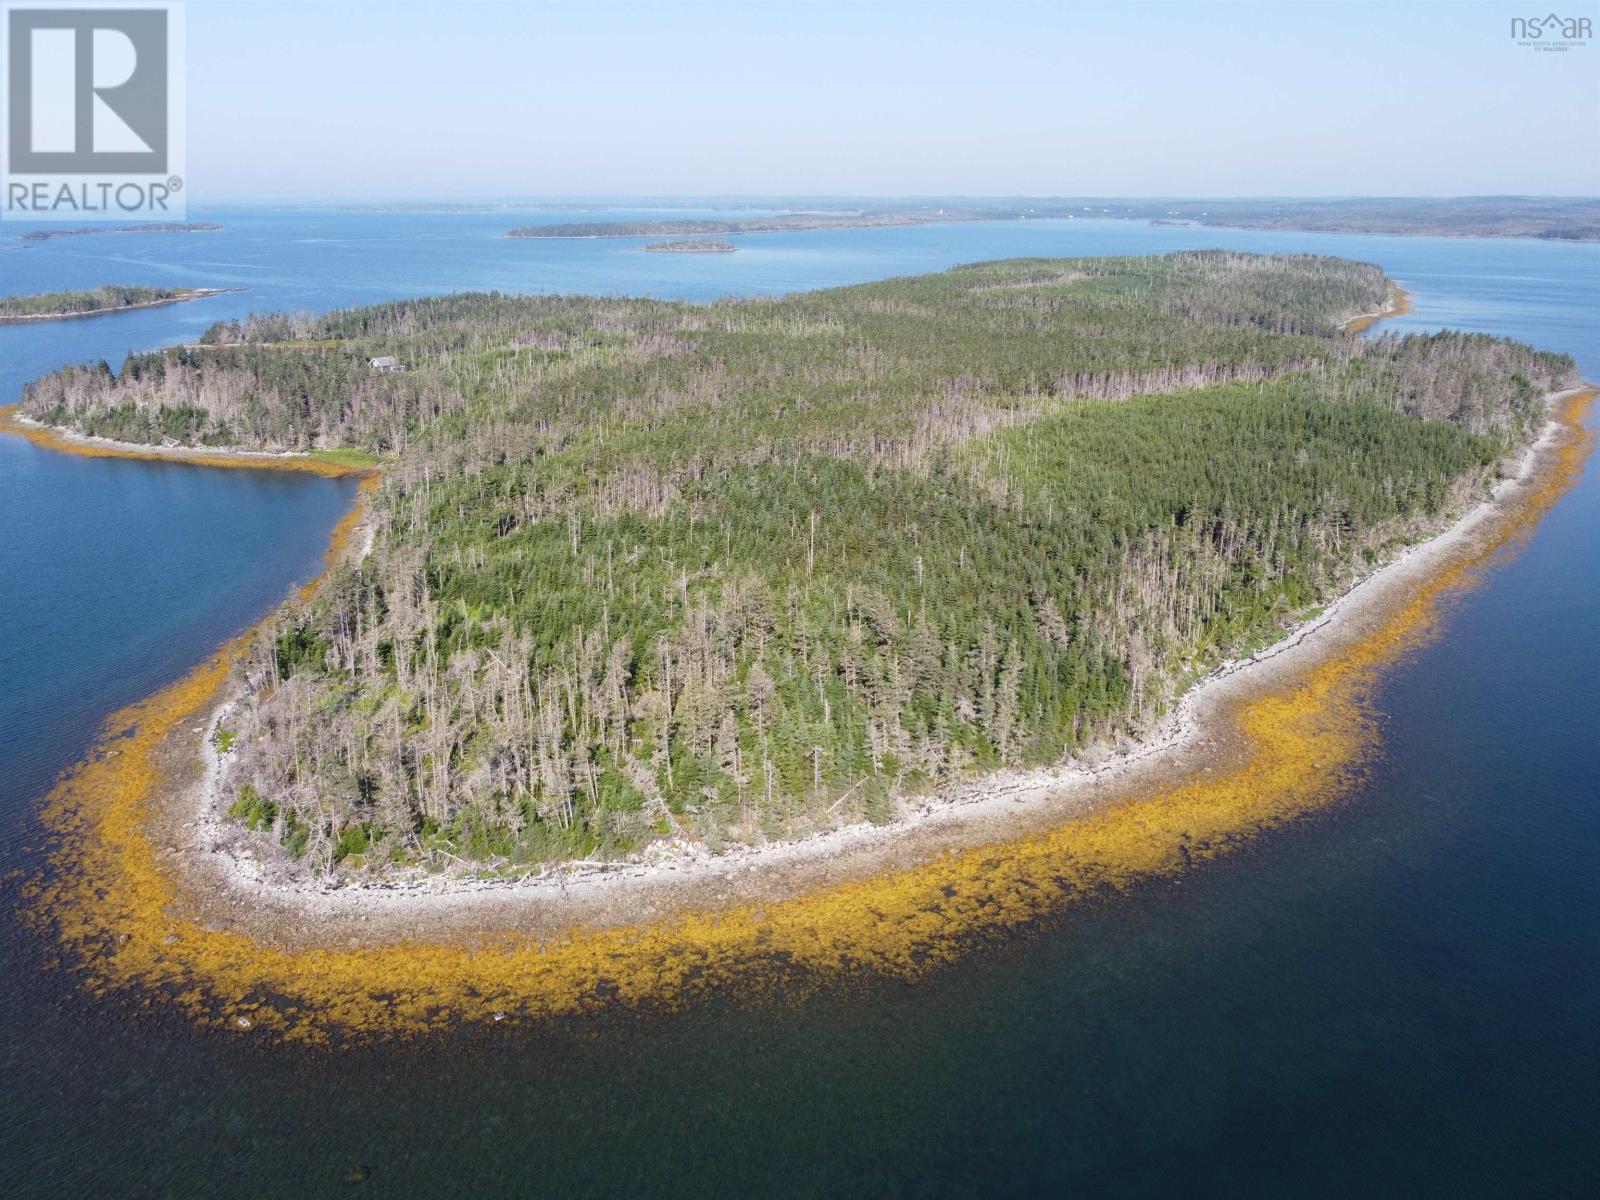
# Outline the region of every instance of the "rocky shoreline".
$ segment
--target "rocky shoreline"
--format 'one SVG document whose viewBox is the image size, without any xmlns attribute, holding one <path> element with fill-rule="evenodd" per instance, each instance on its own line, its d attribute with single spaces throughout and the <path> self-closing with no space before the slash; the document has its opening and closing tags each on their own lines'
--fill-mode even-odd
<svg viewBox="0 0 1600 1200">
<path fill-rule="evenodd" d="M 331 937 L 375 942 L 468 929 L 505 928 L 557 930 L 570 924 L 619 925 L 683 908 L 701 909 L 735 901 L 783 899 L 823 885 L 914 865 L 940 854 L 1026 835 L 1197 773 L 1223 770 L 1245 751 L 1229 716 L 1244 700 L 1291 682 L 1296 675 L 1332 657 L 1406 602 L 1416 586 L 1472 547 L 1515 509 L 1564 438 L 1567 426 L 1554 417 L 1485 501 L 1359 580 L 1316 615 L 1264 650 L 1220 666 L 1192 687 L 1154 731 L 1103 761 L 1003 772 L 901 802 L 897 818 L 883 824 L 851 824 L 792 840 L 714 851 L 690 841 L 657 842 L 630 860 L 562 864 L 512 877 L 473 877 L 470 872 L 361 881 L 315 878 L 258 856 L 259 838 L 227 819 L 219 784 L 223 765 L 213 736 L 238 693 L 219 694 L 194 732 L 201 735 L 199 754 L 189 742 L 187 778 L 169 789 L 162 835 L 183 865 L 187 892 L 204 910 L 243 909 L 252 934 L 298 941 Z M 1549 397 L 1553 407 L 1588 390 L 1580 387 Z"/>
</svg>

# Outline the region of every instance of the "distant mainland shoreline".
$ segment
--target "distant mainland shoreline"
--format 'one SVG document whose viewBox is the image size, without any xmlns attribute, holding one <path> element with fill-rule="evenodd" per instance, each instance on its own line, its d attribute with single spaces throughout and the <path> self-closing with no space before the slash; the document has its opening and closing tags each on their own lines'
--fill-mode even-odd
<svg viewBox="0 0 1600 1200">
<path fill-rule="evenodd" d="M 676 219 L 565 223 L 517 227 L 507 232 L 506 237 L 516 239 L 591 239 L 613 237 L 695 237 L 873 227 L 896 227 L 937 223 L 949 220 L 973 220 L 996 219 L 973 214 L 948 216 L 940 209 L 937 213 L 903 211 L 832 213 L 794 213 L 760 218 L 738 219 Z"/>
<path fill-rule="evenodd" d="M 1457 198 L 1199 199 L 1026 198 L 986 200 L 962 199 L 882 202 L 835 200 L 836 207 L 819 209 L 812 200 L 796 200 L 788 210 L 757 217 L 670 218 L 559 223 L 521 226 L 507 231 L 506 237 L 521 239 L 566 239 L 619 237 L 714 237 L 744 234 L 910 226 L 956 222 L 1091 219 L 1143 220 L 1155 225 L 1402 236 L 1485 237 L 1587 242 L 1600 241 L 1600 199 L 1547 197 L 1463 197 Z M 732 207 L 731 200 L 707 204 L 707 208 Z"/>
</svg>

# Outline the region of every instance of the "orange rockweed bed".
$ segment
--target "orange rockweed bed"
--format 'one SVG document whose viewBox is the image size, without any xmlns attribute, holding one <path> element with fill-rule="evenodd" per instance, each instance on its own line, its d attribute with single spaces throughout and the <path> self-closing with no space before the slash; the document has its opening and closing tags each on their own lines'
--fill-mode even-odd
<svg viewBox="0 0 1600 1200">
<path fill-rule="evenodd" d="M 575 927 L 554 938 L 507 927 L 472 940 L 422 935 L 389 944 L 282 945 L 196 915 L 181 895 L 176 867 L 149 836 L 153 807 L 165 784 L 161 748 L 187 735 L 224 690 L 239 643 L 233 643 L 181 681 L 113 716 L 95 754 L 63 777 L 45 802 L 44 819 L 54 842 L 48 868 L 30 889 L 32 916 L 63 942 L 65 963 L 96 993 L 130 994 L 174 1006 L 203 1025 L 309 1043 L 341 1038 L 423 1033 L 456 1023 L 577 1013 L 607 1005 L 680 1005 L 716 989 L 765 989 L 774 981 L 822 981 L 860 973 L 909 979 L 939 968 L 983 937 L 1032 922 L 1064 905 L 1184 869 L 1347 794 L 1377 746 L 1377 727 L 1365 698 L 1382 668 L 1427 637 L 1444 600 L 1470 583 L 1490 555 L 1529 531 L 1577 476 L 1594 440 L 1583 429 L 1590 391 L 1568 397 L 1560 415 L 1567 429 L 1539 473 L 1474 544 L 1434 571 L 1351 643 L 1234 705 L 1228 714 L 1237 750 L 1222 761 L 1188 763 L 1182 776 L 1049 829 L 786 898 L 680 911 L 628 927 Z M 359 507 L 336 530 L 330 562 L 341 552 L 358 518 Z"/>
</svg>

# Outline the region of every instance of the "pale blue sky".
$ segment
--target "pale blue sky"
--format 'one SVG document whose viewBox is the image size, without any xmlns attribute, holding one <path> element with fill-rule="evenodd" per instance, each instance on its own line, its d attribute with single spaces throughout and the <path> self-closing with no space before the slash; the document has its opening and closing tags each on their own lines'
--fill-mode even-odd
<svg viewBox="0 0 1600 1200">
<path fill-rule="evenodd" d="M 729 193 L 1139 195 L 1600 194 L 1600 39 L 1566 54 L 1536 53 L 1512 42 L 1509 20 L 1537 5 L 1460 3 L 804 3 L 420 3 L 188 0 L 190 203 L 211 199 Z M 1562 10 L 1600 21 L 1600 1 L 1562 0 Z"/>
</svg>

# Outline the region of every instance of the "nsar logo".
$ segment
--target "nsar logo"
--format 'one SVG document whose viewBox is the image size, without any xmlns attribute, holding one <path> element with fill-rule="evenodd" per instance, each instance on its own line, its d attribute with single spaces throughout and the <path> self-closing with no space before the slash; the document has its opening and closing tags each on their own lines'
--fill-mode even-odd
<svg viewBox="0 0 1600 1200">
<path fill-rule="evenodd" d="M 1521 45 L 1541 50 L 1563 51 L 1584 46 L 1592 35 L 1592 23 L 1589 17 L 1563 17 L 1553 12 L 1541 17 L 1511 18 L 1511 37 Z"/>
</svg>

